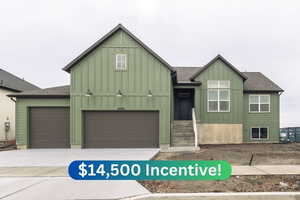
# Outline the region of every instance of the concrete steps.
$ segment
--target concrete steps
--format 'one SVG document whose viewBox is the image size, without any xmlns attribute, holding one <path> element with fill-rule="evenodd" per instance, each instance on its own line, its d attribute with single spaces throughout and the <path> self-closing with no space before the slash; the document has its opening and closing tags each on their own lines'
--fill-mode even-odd
<svg viewBox="0 0 300 200">
<path fill-rule="evenodd" d="M 174 120 L 172 124 L 171 135 L 171 146 L 174 147 L 190 147 L 194 146 L 195 138 L 194 139 L 193 125 L 191 120 Z"/>
</svg>

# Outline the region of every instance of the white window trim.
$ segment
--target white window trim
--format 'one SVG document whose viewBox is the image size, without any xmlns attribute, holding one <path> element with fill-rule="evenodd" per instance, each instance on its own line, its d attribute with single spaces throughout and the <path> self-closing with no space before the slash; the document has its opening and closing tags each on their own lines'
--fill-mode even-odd
<svg viewBox="0 0 300 200">
<path fill-rule="evenodd" d="M 271 111 L 271 105 L 270 107 L 271 103 L 271 95 L 259 94 L 255 94 L 257 95 L 249 95 L 249 113 L 270 113 Z M 261 110 L 260 106 L 261 104 L 260 100 L 261 96 L 268 96 L 269 98 L 268 106 L 269 110 L 267 111 L 261 111 L 260 108 Z M 259 99 L 258 104 L 258 111 L 251 111 L 250 105 L 253 103 L 250 103 L 250 98 L 253 96 L 258 96 Z"/>
<path fill-rule="evenodd" d="M 231 81 L 229 80 L 207 80 L 207 88 L 210 89 L 230 89 L 231 87 Z M 209 88 L 208 85 L 209 87 L 209 82 L 211 82 L 212 81 L 217 81 L 218 83 L 218 87 L 216 88 Z M 221 81 L 225 81 L 229 82 L 229 87 L 227 88 L 222 88 L 220 87 L 220 83 Z"/>
<path fill-rule="evenodd" d="M 127 54 L 121 53 L 123 54 L 120 53 L 118 54 L 116 54 L 115 57 L 115 70 L 118 71 L 126 71 L 127 69 Z M 124 68 L 118 68 L 118 56 L 122 56 L 120 57 L 124 56 L 125 58 L 125 63 L 123 64 L 125 64 Z"/>
<path fill-rule="evenodd" d="M 218 88 L 208 88 L 207 89 L 207 112 L 212 112 L 213 114 L 213 112 L 217 113 L 218 112 L 223 113 L 227 113 L 231 112 L 231 93 L 230 88 L 231 84 L 230 80 L 208 80 L 207 83 L 207 87 L 208 87 L 210 81 L 218 81 Z M 209 91 L 210 89 L 213 90 L 217 90 L 218 92 L 218 99 L 216 100 L 209 100 Z M 220 100 L 220 90 L 228 90 L 229 92 L 229 100 Z M 229 102 L 228 110 L 226 111 L 220 110 L 220 101 L 225 101 Z M 218 102 L 218 109 L 216 110 L 210 110 L 209 106 L 209 102 L 213 102 L 216 101 Z M 220 82 L 222 81 L 228 81 L 229 83 L 229 88 L 220 88 Z"/>
<path fill-rule="evenodd" d="M 261 140 L 269 140 L 269 134 L 270 136 L 269 131 L 270 130 L 269 127 L 266 127 L 262 126 L 260 127 L 251 127 L 250 130 L 250 140 L 256 140 L 254 141 Z M 255 129 L 253 128 L 258 128 L 259 130 L 259 138 L 253 138 L 252 135 L 252 129 Z M 261 134 L 261 130 L 260 129 L 262 128 L 266 128 L 267 130 L 267 138 L 260 138 Z"/>
</svg>

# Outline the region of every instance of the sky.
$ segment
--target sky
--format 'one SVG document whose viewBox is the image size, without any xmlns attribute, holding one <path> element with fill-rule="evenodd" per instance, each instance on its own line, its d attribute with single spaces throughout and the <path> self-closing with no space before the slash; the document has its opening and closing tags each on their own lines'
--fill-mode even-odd
<svg viewBox="0 0 300 200">
<path fill-rule="evenodd" d="M 300 126 L 300 8 L 300 0 L 282 0 L 242 0 L 152 0 L 73 0 L 11 0 L 1 2 L 0 11 L 0 67 L 43 88 L 69 84 L 69 75 L 61 69 L 83 51 L 118 24 L 121 23 L 169 63 L 174 66 L 203 66 L 218 54 L 222 55 L 241 71 L 261 71 L 286 91 L 281 96 L 281 126 Z"/>
</svg>

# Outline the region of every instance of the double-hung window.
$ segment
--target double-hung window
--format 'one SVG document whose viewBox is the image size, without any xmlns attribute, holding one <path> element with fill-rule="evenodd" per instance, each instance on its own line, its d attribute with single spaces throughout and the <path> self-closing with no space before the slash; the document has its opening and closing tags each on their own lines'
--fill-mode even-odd
<svg viewBox="0 0 300 200">
<path fill-rule="evenodd" d="M 251 128 L 251 139 L 256 140 L 264 139 L 268 139 L 268 128 L 264 127 L 258 128 L 260 127 L 255 127 L 257 128 Z"/>
<path fill-rule="evenodd" d="M 270 95 L 250 95 L 249 98 L 249 111 L 252 112 L 270 112 Z"/>
<path fill-rule="evenodd" d="M 208 112 L 230 112 L 230 81 L 228 80 L 209 80 L 207 84 L 208 84 Z"/>
<path fill-rule="evenodd" d="M 127 66 L 127 55 L 125 54 L 116 54 L 116 70 L 126 70 Z"/>
</svg>

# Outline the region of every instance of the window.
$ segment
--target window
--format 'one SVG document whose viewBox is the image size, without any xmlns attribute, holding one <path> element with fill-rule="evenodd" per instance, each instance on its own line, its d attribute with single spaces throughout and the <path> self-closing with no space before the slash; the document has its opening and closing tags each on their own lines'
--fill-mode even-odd
<svg viewBox="0 0 300 200">
<path fill-rule="evenodd" d="M 208 112 L 230 112 L 230 81 L 226 80 L 209 80 L 208 83 Z"/>
<path fill-rule="evenodd" d="M 251 128 L 251 139 L 257 140 L 264 139 L 268 139 L 268 128 Z"/>
<path fill-rule="evenodd" d="M 127 66 L 127 55 L 125 54 L 116 54 L 116 70 L 126 70 Z"/>
<path fill-rule="evenodd" d="M 270 95 L 250 95 L 249 98 L 249 111 L 252 112 L 270 112 Z"/>
</svg>

